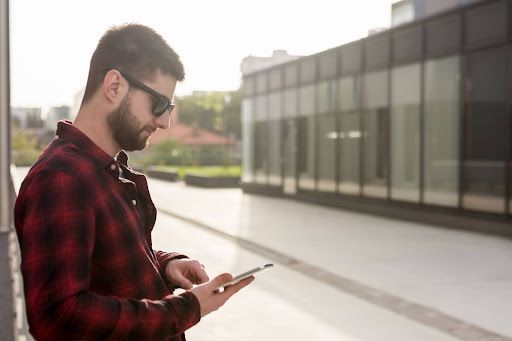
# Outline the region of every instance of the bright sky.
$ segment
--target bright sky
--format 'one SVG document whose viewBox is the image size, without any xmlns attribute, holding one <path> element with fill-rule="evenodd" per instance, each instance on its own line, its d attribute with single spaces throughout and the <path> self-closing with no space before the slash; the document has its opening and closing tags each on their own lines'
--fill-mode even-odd
<svg viewBox="0 0 512 341">
<path fill-rule="evenodd" d="M 177 95 L 189 94 L 193 90 L 232 90 L 237 88 L 240 82 L 240 62 L 246 55 L 270 56 L 273 50 L 282 49 L 297 55 L 309 55 L 365 37 L 370 28 L 390 26 L 391 4 L 397 0 L 211 0 L 147 0 L 143 1 L 123 0 L 10 0 L 11 48 L 11 106 L 35 106 L 72 105 L 76 93 L 85 86 L 90 58 L 99 39 L 106 29 L 113 25 L 129 22 L 136 22 L 150 26 L 162 35 L 181 57 L 185 66 L 186 80 L 178 86 Z"/>
</svg>

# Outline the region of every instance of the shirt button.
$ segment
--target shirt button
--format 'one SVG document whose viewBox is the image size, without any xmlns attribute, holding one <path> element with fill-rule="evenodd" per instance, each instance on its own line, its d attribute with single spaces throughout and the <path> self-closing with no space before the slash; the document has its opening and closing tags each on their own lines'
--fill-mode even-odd
<svg viewBox="0 0 512 341">
<path fill-rule="evenodd" d="M 112 170 L 115 170 L 116 168 L 116 166 L 113 162 L 110 166 L 111 171 Z"/>
<path fill-rule="evenodd" d="M 136 200 L 132 200 L 132 204 L 135 206 L 137 204 Z"/>
</svg>

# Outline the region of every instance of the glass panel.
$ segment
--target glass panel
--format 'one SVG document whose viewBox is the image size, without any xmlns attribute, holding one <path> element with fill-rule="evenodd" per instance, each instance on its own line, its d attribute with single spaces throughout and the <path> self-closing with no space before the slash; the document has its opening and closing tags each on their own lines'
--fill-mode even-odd
<svg viewBox="0 0 512 341">
<path fill-rule="evenodd" d="M 284 121 L 283 128 L 283 152 L 284 174 L 284 178 L 283 191 L 288 194 L 294 194 L 296 191 L 296 148 L 297 130 L 296 123 L 295 119 L 289 119 Z"/>
<path fill-rule="evenodd" d="M 457 206 L 458 202 L 459 172 L 459 81 L 459 57 L 451 57 L 442 59 L 425 62 L 425 81 L 424 89 L 425 93 L 424 118 L 424 202 L 429 204 L 449 206 Z"/>
<path fill-rule="evenodd" d="M 279 92 L 274 92 L 269 95 L 269 111 L 268 115 L 269 119 L 280 119 L 282 114 L 281 97 L 281 93 Z"/>
<path fill-rule="evenodd" d="M 362 135 L 360 127 L 360 116 L 358 108 L 359 95 L 358 78 L 353 76 L 340 79 L 339 84 L 339 106 L 342 110 L 340 116 L 340 127 L 338 137 L 340 142 L 339 175 L 340 180 L 339 185 L 339 191 L 348 194 L 360 194 L 360 143 Z"/>
<path fill-rule="evenodd" d="M 268 129 L 269 137 L 268 141 L 269 163 L 269 183 L 272 185 L 281 185 L 281 120 L 272 120 L 268 122 Z"/>
<path fill-rule="evenodd" d="M 299 91 L 300 100 L 299 109 L 299 113 L 302 115 L 311 115 L 315 114 L 315 85 L 308 85 L 310 86 L 301 87 Z"/>
<path fill-rule="evenodd" d="M 512 215 L 512 193 L 510 194 L 509 203 L 509 215 Z M 510 162 L 509 165 L 509 178 L 507 179 L 511 180 L 512 178 L 512 162 Z M 511 147 L 512 149 L 512 146 Z"/>
<path fill-rule="evenodd" d="M 319 177 L 318 184 L 318 189 L 321 191 L 325 191 L 332 192 L 336 191 L 335 156 L 335 146 L 337 138 L 335 115 L 322 115 L 318 117 L 319 142 L 318 149 Z"/>
<path fill-rule="evenodd" d="M 507 109 L 507 54 L 505 48 L 496 48 L 475 53 L 468 58 L 468 65 L 470 86 L 466 128 L 466 145 L 465 159 L 463 163 L 463 179 L 464 183 L 463 206 L 470 209 L 500 213 L 504 213 L 505 203 L 505 169 L 508 146 L 510 139 L 507 133 L 507 129 L 510 125 Z"/>
<path fill-rule="evenodd" d="M 267 156 L 267 122 L 256 122 L 255 125 L 255 180 L 257 183 L 266 184 L 267 182 L 267 165 L 268 161 Z"/>
<path fill-rule="evenodd" d="M 284 91 L 284 106 L 283 113 L 284 117 L 293 117 L 297 116 L 297 90 L 296 88 L 292 88 Z"/>
<path fill-rule="evenodd" d="M 262 93 L 266 92 L 267 88 L 267 74 L 262 72 L 256 75 L 256 85 L 257 93 Z"/>
<path fill-rule="evenodd" d="M 318 113 L 330 113 L 334 112 L 335 108 L 335 100 L 336 92 L 335 85 L 336 85 L 334 81 L 325 81 L 318 84 Z"/>
<path fill-rule="evenodd" d="M 349 111 L 357 110 L 359 105 L 359 95 L 358 83 L 359 79 L 355 76 L 351 76 L 340 79 L 339 84 L 338 99 L 338 103 L 340 110 L 344 112 Z"/>
<path fill-rule="evenodd" d="M 391 141 L 391 199 L 418 202 L 420 199 L 419 186 L 419 174 L 420 148 L 419 144 L 420 138 L 420 64 L 415 64 L 406 66 L 394 68 L 392 71 L 392 90 L 390 122 L 391 127 L 390 131 Z"/>
<path fill-rule="evenodd" d="M 315 184 L 314 170 L 315 166 L 315 122 L 314 117 L 307 117 L 298 119 L 298 169 L 299 187 L 305 189 L 315 189 Z"/>
<path fill-rule="evenodd" d="M 243 182 L 253 182 L 254 154 L 254 142 L 253 103 L 253 99 L 247 98 L 242 100 L 242 136 L 243 134 L 242 142 L 243 140 L 242 167 L 243 170 L 242 179 Z"/>
<path fill-rule="evenodd" d="M 364 74 L 363 84 L 364 88 L 363 95 L 364 124 L 363 131 L 363 171 L 364 175 L 363 184 L 363 194 L 367 196 L 385 198 L 387 194 L 388 162 L 389 158 L 388 149 L 389 114 L 388 101 L 388 70 Z"/>
<path fill-rule="evenodd" d="M 267 120 L 268 112 L 268 96 L 265 95 L 261 95 L 256 97 L 255 117 L 255 121 L 263 121 Z"/>
</svg>

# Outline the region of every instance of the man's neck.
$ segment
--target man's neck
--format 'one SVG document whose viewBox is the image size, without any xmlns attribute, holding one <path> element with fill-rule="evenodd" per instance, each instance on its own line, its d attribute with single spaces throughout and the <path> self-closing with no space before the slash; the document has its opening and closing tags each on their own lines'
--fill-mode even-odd
<svg viewBox="0 0 512 341">
<path fill-rule="evenodd" d="M 114 140 L 106 122 L 106 114 L 93 112 L 87 108 L 81 108 L 76 118 L 73 123 L 73 126 L 77 128 L 96 144 L 100 148 L 113 158 L 116 156 L 121 149 Z"/>
</svg>

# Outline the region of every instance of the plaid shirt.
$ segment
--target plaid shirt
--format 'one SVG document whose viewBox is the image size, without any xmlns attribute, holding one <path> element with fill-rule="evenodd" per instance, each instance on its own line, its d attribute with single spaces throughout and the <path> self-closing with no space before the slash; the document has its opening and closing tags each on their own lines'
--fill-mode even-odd
<svg viewBox="0 0 512 341">
<path fill-rule="evenodd" d="M 200 306 L 195 296 L 189 291 L 177 296 L 171 294 L 175 287 L 165 279 L 164 270 L 169 260 L 186 257 L 180 254 L 152 250 L 151 232 L 156 219 L 156 210 L 150 197 L 145 176 L 127 167 L 127 155 L 122 151 L 115 161 L 68 121 L 58 123 L 57 138 L 51 143 L 31 169 L 23 183 L 15 207 L 15 223 L 20 245 L 22 260 L 21 268 L 23 276 L 28 318 L 31 332 L 37 340 L 90 340 L 113 339 L 154 340 L 182 340 L 184 331 L 197 323 L 200 318 Z M 124 176 L 120 177 L 120 167 Z"/>
</svg>

